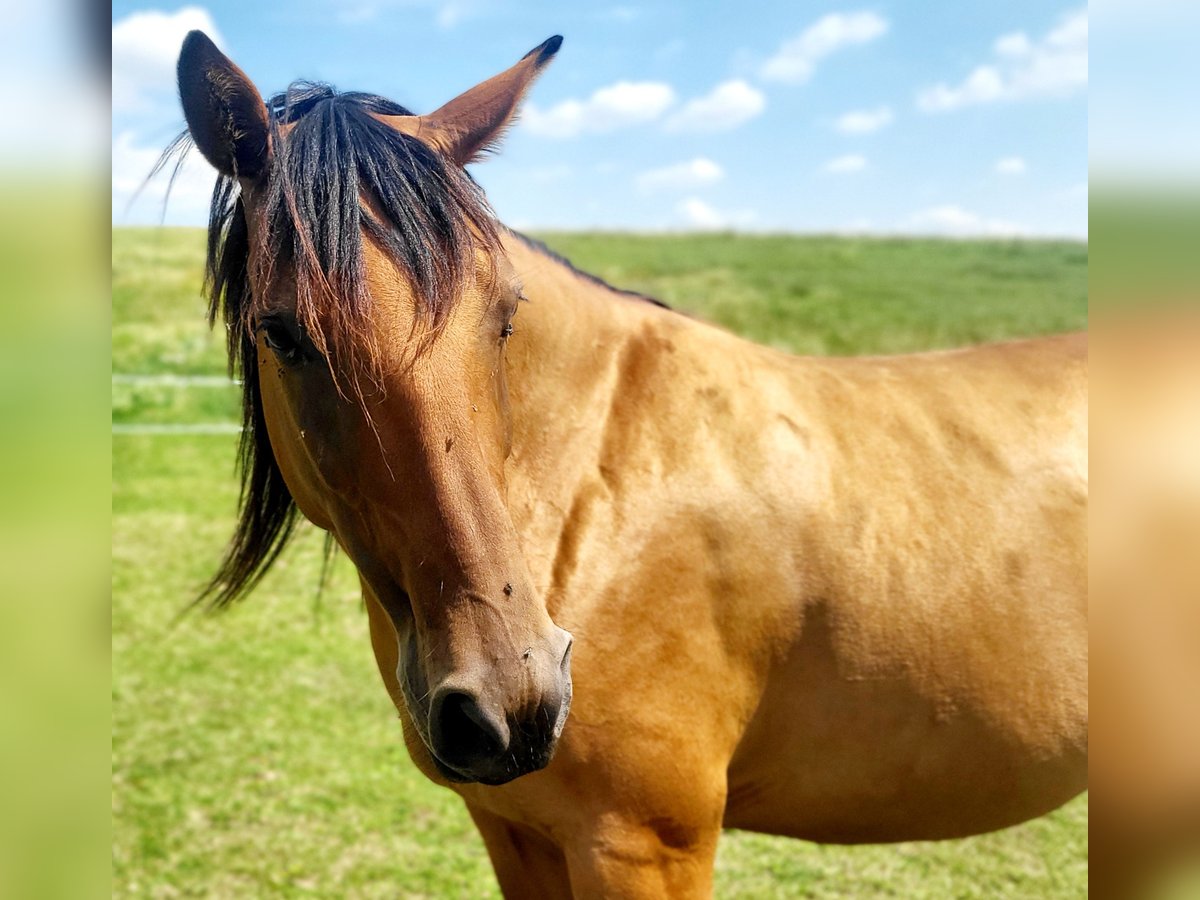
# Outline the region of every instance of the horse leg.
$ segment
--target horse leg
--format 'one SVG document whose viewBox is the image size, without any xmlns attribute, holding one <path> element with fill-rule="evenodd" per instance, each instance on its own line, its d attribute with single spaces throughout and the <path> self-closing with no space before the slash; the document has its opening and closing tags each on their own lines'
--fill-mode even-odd
<svg viewBox="0 0 1200 900">
<path fill-rule="evenodd" d="M 503 895 L 507 898 L 570 898 L 571 890 L 565 858 L 560 848 L 537 832 L 467 803 L 468 810 L 483 838 Z"/>
<path fill-rule="evenodd" d="M 641 822 L 604 816 L 589 835 L 567 848 L 567 861 L 573 898 L 580 900 L 587 898 L 702 898 L 711 896 L 713 871 L 717 841 L 720 835 L 719 816 L 714 824 L 697 828 L 666 818 Z"/>
</svg>

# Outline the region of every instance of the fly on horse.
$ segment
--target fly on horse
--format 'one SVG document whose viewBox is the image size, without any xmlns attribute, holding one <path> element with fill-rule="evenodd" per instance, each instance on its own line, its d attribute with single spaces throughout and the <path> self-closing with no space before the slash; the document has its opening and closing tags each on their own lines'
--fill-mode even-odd
<svg viewBox="0 0 1200 900">
<path fill-rule="evenodd" d="M 210 220 L 208 271 L 214 317 L 224 317 L 233 362 L 244 376 L 243 491 L 237 534 L 211 589 L 218 605 L 244 594 L 274 561 L 300 515 L 327 531 L 358 568 L 376 661 L 417 767 L 464 798 L 507 896 L 684 897 L 710 893 L 715 848 L 723 825 L 835 843 L 947 838 L 998 829 L 1050 811 L 1085 788 L 1087 768 L 1087 343 L 1080 335 L 898 357 L 803 359 L 761 347 L 594 279 L 497 222 L 465 167 L 493 147 L 562 40 L 552 37 L 507 70 L 424 116 L 378 97 L 301 84 L 267 101 L 206 36 L 194 31 L 184 43 L 177 74 L 191 140 L 220 173 Z"/>
</svg>

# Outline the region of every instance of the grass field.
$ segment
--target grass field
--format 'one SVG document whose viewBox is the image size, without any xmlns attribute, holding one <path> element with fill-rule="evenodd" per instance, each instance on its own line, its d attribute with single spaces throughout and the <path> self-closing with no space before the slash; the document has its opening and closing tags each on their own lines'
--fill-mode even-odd
<svg viewBox="0 0 1200 900">
<path fill-rule="evenodd" d="M 314 597 L 320 562 L 320 536 L 307 528 L 251 599 L 224 616 L 176 616 L 213 569 L 232 527 L 236 494 L 233 435 L 158 435 L 137 433 L 136 425 L 235 422 L 237 395 L 232 388 L 113 378 L 112 403 L 114 432 L 112 470 L 112 889 L 114 896 L 488 897 L 498 894 L 483 847 L 457 797 L 423 779 L 406 757 L 397 720 L 375 670 L 353 572 L 341 559 L 321 600 Z M 571 235 L 541 236 L 583 268 L 767 343 L 809 354 L 905 351 L 1083 327 L 1088 316 L 1087 246 L 1078 244 L 772 237 Z M 1087 893 L 1087 799 L 1082 798 L 1046 818 L 999 833 L 961 841 L 844 848 L 738 833 L 726 834 L 718 857 L 717 894 L 722 897 L 1082 897 Z M 222 335 L 208 334 L 200 291 L 203 234 L 197 230 L 113 230 L 113 374 L 219 376 L 226 370 Z"/>
</svg>

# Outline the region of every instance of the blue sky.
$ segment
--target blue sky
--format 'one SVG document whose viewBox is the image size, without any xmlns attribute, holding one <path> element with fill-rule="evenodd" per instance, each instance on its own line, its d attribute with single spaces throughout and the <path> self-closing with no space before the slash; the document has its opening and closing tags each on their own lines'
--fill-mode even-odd
<svg viewBox="0 0 1200 900">
<path fill-rule="evenodd" d="M 202 5 L 113 4 L 113 222 L 129 224 L 159 221 L 162 189 L 154 186 L 127 209 L 132 189 L 183 121 L 174 93 L 173 65 L 184 32 L 200 26 L 269 94 L 300 77 L 327 81 L 342 89 L 374 91 L 424 113 L 508 66 L 553 33 L 565 35 L 563 48 L 535 87 L 499 155 L 472 168 L 503 221 L 518 228 L 677 230 L 726 227 L 769 231 L 1059 235 L 1087 237 L 1088 117 L 1087 7 L 1040 2 L 814 3 L 503 3 L 484 0 L 296 0 L 285 5 L 213 2 Z M 169 224 L 202 224 L 210 172 L 197 160 L 181 181 L 165 216 Z"/>
</svg>

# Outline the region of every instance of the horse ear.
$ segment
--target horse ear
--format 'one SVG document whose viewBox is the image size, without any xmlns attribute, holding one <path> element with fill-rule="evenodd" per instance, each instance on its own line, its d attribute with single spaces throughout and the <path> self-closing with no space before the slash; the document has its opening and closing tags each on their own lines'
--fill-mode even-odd
<svg viewBox="0 0 1200 900">
<path fill-rule="evenodd" d="M 427 116 L 420 117 L 418 133 L 422 139 L 434 144 L 444 153 L 460 165 L 475 161 L 497 144 L 512 121 L 521 99 L 545 66 L 554 56 L 562 44 L 562 37 L 557 34 L 532 50 L 511 68 L 465 92 Z M 401 130 L 413 133 L 410 128 L 401 126 Z"/>
<path fill-rule="evenodd" d="M 204 33 L 193 30 L 184 39 L 177 67 L 178 87 L 187 124 L 196 145 L 203 155 L 218 171 L 227 176 L 254 178 L 265 169 L 268 159 L 268 113 L 262 98 L 245 73 L 226 57 Z"/>
</svg>

